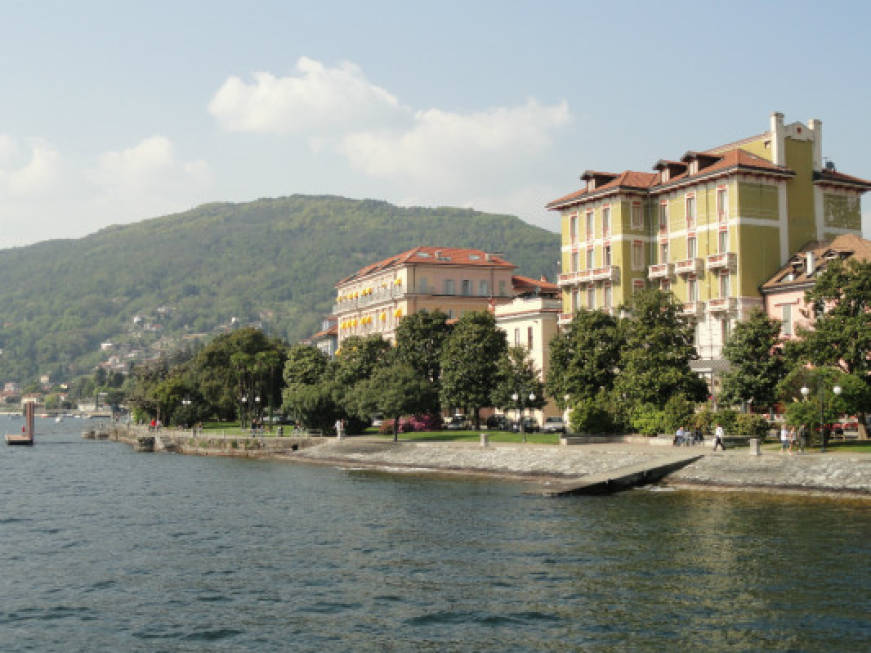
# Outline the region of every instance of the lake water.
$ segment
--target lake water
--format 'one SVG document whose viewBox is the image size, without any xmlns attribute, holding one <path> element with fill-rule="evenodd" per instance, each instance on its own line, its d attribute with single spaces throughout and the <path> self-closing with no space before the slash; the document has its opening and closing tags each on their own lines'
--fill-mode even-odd
<svg viewBox="0 0 871 653">
<path fill-rule="evenodd" d="M 479 651 L 652 651 L 699 650 L 863 651 L 871 647 L 871 506 L 868 502 L 705 492 L 637 490 L 609 497 L 543 498 L 524 494 L 525 486 L 508 482 L 414 477 L 262 461 L 135 453 L 125 444 L 81 440 L 85 421 L 68 419 L 60 424 L 39 419 L 36 446 L 0 448 L 0 649 L 4 651 L 363 651 L 370 650 Z M 0 417 L 0 432 L 20 430 L 22 421 Z"/>
</svg>

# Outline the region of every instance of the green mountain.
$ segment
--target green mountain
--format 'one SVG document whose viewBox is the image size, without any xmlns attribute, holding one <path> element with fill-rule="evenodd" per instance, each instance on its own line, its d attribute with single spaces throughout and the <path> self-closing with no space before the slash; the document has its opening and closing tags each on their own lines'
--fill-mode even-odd
<svg viewBox="0 0 871 653">
<path fill-rule="evenodd" d="M 554 277 L 559 256 L 559 236 L 513 217 L 452 208 L 401 208 L 382 201 L 298 195 L 243 203 L 212 203 L 181 213 L 105 229 L 81 239 L 48 241 L 25 247 L 0 250 L 0 380 L 25 381 L 46 373 L 58 380 L 88 371 L 108 354 L 99 350 L 102 342 L 112 342 L 114 352 L 124 359 L 154 355 L 157 348 L 170 348 L 197 334 L 210 333 L 231 323 L 260 323 L 268 333 L 295 341 L 318 330 L 322 317 L 332 309 L 335 282 L 366 264 L 419 245 L 478 248 L 503 253 L 524 275 Z"/>
</svg>

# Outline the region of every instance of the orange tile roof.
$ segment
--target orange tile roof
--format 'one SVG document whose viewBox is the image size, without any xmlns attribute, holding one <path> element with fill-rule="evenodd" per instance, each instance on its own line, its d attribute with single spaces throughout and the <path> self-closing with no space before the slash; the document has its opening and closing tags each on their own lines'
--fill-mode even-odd
<svg viewBox="0 0 871 653">
<path fill-rule="evenodd" d="M 871 189 L 871 181 L 852 176 L 833 170 L 824 169 L 814 173 L 814 182 L 829 182 L 861 187 L 867 190 Z"/>
<path fill-rule="evenodd" d="M 421 246 L 387 258 L 362 268 L 355 273 L 339 281 L 336 285 L 340 285 L 353 279 L 363 277 L 373 273 L 409 265 L 454 265 L 513 269 L 517 267 L 496 254 L 491 254 L 479 249 Z"/>
<path fill-rule="evenodd" d="M 792 176 L 795 172 L 785 167 L 776 165 L 768 160 L 741 149 L 734 149 L 717 156 L 700 153 L 703 157 L 717 160 L 700 169 L 697 173 L 690 175 L 688 166 L 684 163 L 661 160 L 656 163 L 685 167 L 686 171 L 671 177 L 666 183 L 660 183 L 661 176 L 657 173 L 648 173 L 632 171 L 625 171 L 612 181 L 608 183 L 591 190 L 587 187 L 547 203 L 546 207 L 553 209 L 583 198 L 587 196 L 598 195 L 607 191 L 615 191 L 620 188 L 648 190 L 654 192 L 684 181 L 697 179 L 736 168 L 769 172 Z"/>
<path fill-rule="evenodd" d="M 515 291 L 530 291 L 538 288 L 543 292 L 549 293 L 559 291 L 558 285 L 549 282 L 545 280 L 539 280 L 519 275 L 512 275 L 512 284 Z"/>
<path fill-rule="evenodd" d="M 831 241 L 822 243 L 814 242 L 808 244 L 790 257 L 790 261 L 761 286 L 763 290 L 771 291 L 777 289 L 784 289 L 813 282 L 813 277 L 806 274 L 805 262 L 807 253 L 812 253 L 815 263 L 815 270 L 824 270 L 831 258 L 845 259 L 854 258 L 861 261 L 871 261 L 871 241 L 862 238 L 854 234 L 844 234 L 838 236 Z M 789 273 L 793 275 L 792 279 L 786 280 Z"/>
</svg>

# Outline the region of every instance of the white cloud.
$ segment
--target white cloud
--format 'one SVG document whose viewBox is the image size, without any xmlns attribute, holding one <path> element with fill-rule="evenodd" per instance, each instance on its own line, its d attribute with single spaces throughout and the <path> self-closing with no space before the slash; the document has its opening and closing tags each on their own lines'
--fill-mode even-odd
<svg viewBox="0 0 871 653">
<path fill-rule="evenodd" d="M 301 57 L 296 64 L 297 76 L 277 77 L 267 72 L 254 73 L 252 82 L 248 83 L 235 76 L 228 77 L 209 103 L 209 111 L 225 129 L 232 131 L 270 133 L 308 132 L 313 136 L 322 131 L 338 128 L 366 127 L 394 118 L 403 111 L 395 97 L 382 88 L 369 82 L 358 66 L 349 62 L 342 62 L 338 67 L 328 68 L 321 63 L 306 57 Z"/>
<path fill-rule="evenodd" d="M 449 191 L 462 188 L 482 177 L 498 175 L 532 157 L 540 154 L 552 144 L 554 131 L 570 122 L 570 112 L 565 102 L 550 106 L 545 106 L 530 98 L 524 105 L 509 108 L 501 107 L 479 112 L 464 114 L 432 109 L 416 113 L 411 129 L 396 131 L 366 131 L 348 134 L 340 148 L 355 168 L 376 177 L 404 180 Z"/>
<path fill-rule="evenodd" d="M 129 148 L 99 155 L 93 165 L 77 166 L 63 159 L 58 151 L 40 140 L 30 144 L 29 160 L 15 163 L 22 148 L 13 137 L 0 137 L 0 241 L 0 247 L 16 246 L 48 239 L 81 237 L 109 224 L 126 223 L 187 208 L 210 199 L 212 181 L 208 165 L 202 161 L 180 161 L 175 154 L 173 144 L 163 136 L 150 137 Z"/>
</svg>

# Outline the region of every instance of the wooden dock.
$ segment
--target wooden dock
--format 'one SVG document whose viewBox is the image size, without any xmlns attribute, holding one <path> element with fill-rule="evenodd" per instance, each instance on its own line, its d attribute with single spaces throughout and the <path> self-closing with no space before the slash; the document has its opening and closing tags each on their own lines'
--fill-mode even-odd
<svg viewBox="0 0 871 653">
<path fill-rule="evenodd" d="M 554 483 L 542 488 L 540 493 L 547 496 L 588 495 L 609 494 L 634 487 L 648 484 L 660 480 L 672 472 L 677 470 L 702 458 L 704 454 L 691 454 L 664 459 L 660 458 L 647 463 L 632 465 L 597 474 L 592 474 L 568 481 Z"/>
</svg>

